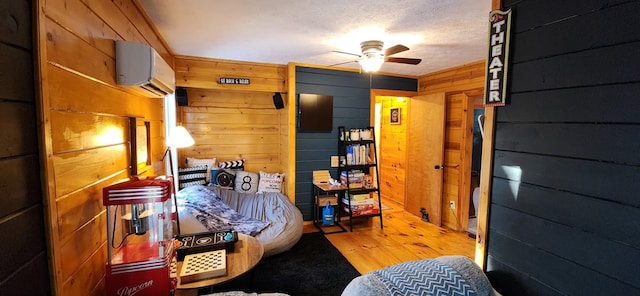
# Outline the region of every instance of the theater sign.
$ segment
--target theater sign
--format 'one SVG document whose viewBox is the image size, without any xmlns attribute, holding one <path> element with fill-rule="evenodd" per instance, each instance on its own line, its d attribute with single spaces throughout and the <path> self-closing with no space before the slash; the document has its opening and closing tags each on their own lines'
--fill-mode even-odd
<svg viewBox="0 0 640 296">
<path fill-rule="evenodd" d="M 490 13 L 489 20 L 489 46 L 486 71 L 485 94 L 484 102 L 485 106 L 504 106 L 506 102 L 507 79 L 509 56 L 511 17 L 511 10 L 503 11 L 495 10 Z"/>
</svg>

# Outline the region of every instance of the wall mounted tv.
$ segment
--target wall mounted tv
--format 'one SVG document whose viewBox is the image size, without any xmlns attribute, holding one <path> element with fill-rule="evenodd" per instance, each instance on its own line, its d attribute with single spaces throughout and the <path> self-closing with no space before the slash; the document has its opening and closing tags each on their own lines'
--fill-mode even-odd
<svg viewBox="0 0 640 296">
<path fill-rule="evenodd" d="M 299 94 L 299 121 L 298 130 L 301 132 L 332 132 L 333 110 L 333 96 L 322 95 L 318 94 Z"/>
</svg>

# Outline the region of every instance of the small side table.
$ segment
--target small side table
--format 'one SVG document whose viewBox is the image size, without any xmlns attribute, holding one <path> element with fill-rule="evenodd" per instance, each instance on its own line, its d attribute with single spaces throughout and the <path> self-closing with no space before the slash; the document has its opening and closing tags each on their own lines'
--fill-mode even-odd
<svg viewBox="0 0 640 296">
<path fill-rule="evenodd" d="M 181 284 L 179 279 L 175 295 L 178 296 L 196 296 L 199 288 L 220 284 L 235 278 L 253 269 L 263 257 L 264 253 L 264 249 L 262 245 L 256 238 L 238 232 L 238 240 L 235 245 L 234 252 L 228 253 L 226 257 L 227 273 L 225 276 L 211 278 L 185 284 Z M 177 265 L 178 273 L 183 265 L 181 260 Z"/>
<path fill-rule="evenodd" d="M 342 232 L 346 232 L 346 229 L 341 225 L 340 220 L 340 207 L 339 209 L 340 202 L 339 200 L 345 191 L 347 186 L 341 185 L 332 185 L 329 183 L 317 183 L 313 182 L 314 188 L 314 224 L 319 230 L 325 234 L 337 233 Z M 322 225 L 322 217 L 320 217 L 319 212 L 327 204 L 320 204 L 319 200 L 322 195 L 330 195 L 335 193 L 337 199 L 335 204 L 332 204 L 335 213 L 334 220 L 334 225 L 328 226 Z M 334 230 L 327 230 L 332 229 Z"/>
</svg>

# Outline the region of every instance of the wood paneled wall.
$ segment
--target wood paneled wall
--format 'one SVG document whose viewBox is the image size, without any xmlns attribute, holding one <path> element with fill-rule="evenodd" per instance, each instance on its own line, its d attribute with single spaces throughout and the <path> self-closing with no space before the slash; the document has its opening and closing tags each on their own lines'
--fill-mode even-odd
<svg viewBox="0 0 640 296">
<path fill-rule="evenodd" d="M 224 60 L 183 56 L 176 56 L 175 61 L 176 82 L 177 86 L 212 90 L 243 91 L 256 91 L 272 93 L 279 92 L 287 92 L 287 65 L 282 65 Z M 219 84 L 219 79 L 223 77 L 230 78 L 250 78 L 250 85 Z"/>
<path fill-rule="evenodd" d="M 419 95 L 438 93 L 445 93 L 446 97 L 445 156 L 444 183 L 442 201 L 442 225 L 455 230 L 466 230 L 468 222 L 468 213 L 471 200 L 470 184 L 471 174 L 471 161 L 473 129 L 473 118 L 474 98 L 482 94 L 484 82 L 485 61 L 476 62 L 419 77 Z M 455 201 L 456 210 L 452 211 L 449 207 L 449 201 Z"/>
<path fill-rule="evenodd" d="M 179 149 L 179 166 L 185 166 L 185 157 L 204 158 L 216 157 L 218 161 L 226 161 L 240 159 L 245 159 L 245 171 L 285 172 L 281 160 L 283 156 L 282 146 L 283 134 L 281 123 L 288 114 L 286 109 L 277 110 L 274 106 L 271 92 L 252 92 L 188 88 L 188 106 L 178 107 L 178 115 L 182 123 L 191 133 L 196 143 L 193 147 Z"/>
<path fill-rule="evenodd" d="M 418 81 L 419 85 L 419 95 L 423 95 L 443 92 L 447 94 L 452 93 L 460 93 L 480 88 L 483 88 L 484 83 L 485 61 L 481 60 L 476 62 L 432 73 L 419 77 Z"/>
<path fill-rule="evenodd" d="M 33 65 L 33 56 L 37 49 L 32 45 L 33 33 L 32 18 L 34 10 L 29 0 L 10 0 L 0 2 L 0 64 L 3 68 L 0 72 L 0 147 L 0 237 L 4 238 L 4 243 L 0 244 L 0 295 L 50 295 L 50 283 L 41 182 L 37 130 L 37 105 Z"/>
<path fill-rule="evenodd" d="M 506 295 L 640 295 L 640 223 L 636 223 L 640 215 L 640 140 L 640 119 L 637 114 L 640 109 L 640 25 L 640 1 L 536 1 L 504 0 L 504 9 L 512 9 L 515 16 L 512 25 L 511 85 L 506 106 L 496 108 L 495 141 L 488 240 L 487 270 L 499 291 Z"/>
<path fill-rule="evenodd" d="M 379 149 L 380 155 L 379 163 L 380 183 L 380 193 L 382 200 L 392 200 L 404 206 L 405 200 L 405 193 L 407 141 L 407 114 L 408 98 L 404 97 L 386 96 L 376 96 L 376 103 L 381 103 L 380 135 L 376 135 L 379 139 L 380 145 Z M 401 112 L 401 117 L 400 124 L 390 124 L 390 108 L 400 108 Z"/>
<path fill-rule="evenodd" d="M 105 208 L 102 204 L 102 187 L 129 175 L 129 161 L 128 117 L 135 117 L 151 122 L 151 148 L 152 166 L 144 175 L 163 175 L 164 166 L 160 159 L 164 151 L 164 103 L 162 99 L 140 97 L 116 85 L 114 43 L 115 38 L 152 45 L 171 65 L 171 54 L 133 0 L 111 1 L 83 0 L 48 0 L 37 2 L 39 54 L 38 58 L 41 94 L 41 134 L 43 149 L 45 180 L 47 185 L 46 200 L 54 283 L 54 292 L 58 295 L 102 295 L 104 291 L 104 265 L 107 261 Z"/>
<path fill-rule="evenodd" d="M 177 56 L 175 60 L 177 85 L 186 87 L 188 96 L 188 106 L 178 106 L 178 122 L 183 125 L 191 132 L 196 144 L 191 147 L 178 150 L 179 165 L 184 167 L 186 157 L 205 158 L 216 157 L 218 161 L 245 159 L 245 170 L 256 172 L 260 171 L 285 173 L 286 176 L 292 176 L 295 172 L 291 171 L 288 164 L 289 138 L 289 118 L 287 96 L 287 65 L 279 65 L 182 56 Z M 250 85 L 219 84 L 219 79 L 223 77 L 230 78 L 250 78 Z M 285 109 L 276 110 L 273 101 L 273 94 L 280 92 L 285 103 Z M 290 181 L 285 176 L 285 183 Z"/>
</svg>

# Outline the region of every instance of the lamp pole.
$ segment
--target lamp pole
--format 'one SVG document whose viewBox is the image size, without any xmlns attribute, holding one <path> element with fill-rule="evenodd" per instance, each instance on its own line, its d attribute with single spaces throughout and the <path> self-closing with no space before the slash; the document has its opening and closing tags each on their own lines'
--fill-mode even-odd
<svg viewBox="0 0 640 296">
<path fill-rule="evenodd" d="M 174 174 L 172 154 L 171 148 L 184 148 L 189 147 L 195 144 L 195 142 L 187 130 L 182 126 L 177 126 L 171 130 L 171 133 L 166 142 L 167 148 L 165 155 L 166 157 L 167 153 L 169 157 L 170 171 L 171 175 L 174 181 L 173 193 L 173 197 L 175 205 L 176 211 L 176 218 L 178 234 L 181 234 L 178 211 L 176 185 L 179 181 Z M 164 155 L 163 158 L 164 161 Z"/>
<path fill-rule="evenodd" d="M 170 172 L 171 177 L 173 181 L 172 188 L 173 198 L 176 215 L 177 234 L 181 234 L 180 224 L 178 210 L 176 186 L 177 179 L 174 174 L 172 156 L 171 148 L 172 147 L 168 146 L 162 159 L 163 162 L 165 158 L 168 155 L 169 160 Z"/>
</svg>

